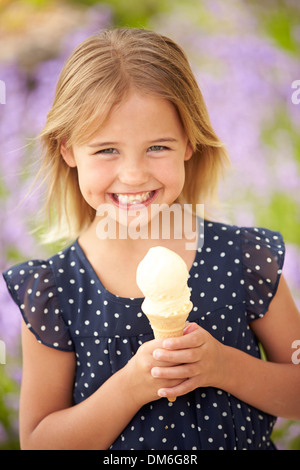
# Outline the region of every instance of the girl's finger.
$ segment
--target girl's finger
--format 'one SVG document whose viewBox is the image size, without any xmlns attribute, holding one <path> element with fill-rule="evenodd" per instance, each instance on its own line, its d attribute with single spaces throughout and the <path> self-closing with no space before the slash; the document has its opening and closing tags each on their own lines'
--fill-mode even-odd
<svg viewBox="0 0 300 470">
<path fill-rule="evenodd" d="M 184 364 L 176 366 L 170 367 L 153 367 L 151 370 L 151 374 L 154 378 L 175 379 L 184 379 L 195 376 L 199 374 L 198 366 L 197 362 L 192 364 Z"/>
<path fill-rule="evenodd" d="M 207 334 L 206 330 L 205 330 L 195 323 L 190 323 L 186 328 L 183 336 L 174 338 L 168 338 L 163 341 L 162 347 L 166 349 L 185 349 L 189 348 L 198 347 L 205 343 L 207 339 Z"/>
<path fill-rule="evenodd" d="M 201 360 L 202 354 L 202 350 L 200 346 L 195 348 L 190 348 L 173 350 L 167 349 L 155 349 L 153 352 L 153 356 L 156 360 L 170 363 L 174 364 L 178 364 L 193 363 Z"/>
<path fill-rule="evenodd" d="M 171 388 L 162 388 L 158 390 L 158 395 L 161 397 L 176 397 L 184 395 L 194 390 L 196 386 L 195 385 L 195 379 L 193 378 L 188 378 L 182 382 L 178 385 Z"/>
</svg>

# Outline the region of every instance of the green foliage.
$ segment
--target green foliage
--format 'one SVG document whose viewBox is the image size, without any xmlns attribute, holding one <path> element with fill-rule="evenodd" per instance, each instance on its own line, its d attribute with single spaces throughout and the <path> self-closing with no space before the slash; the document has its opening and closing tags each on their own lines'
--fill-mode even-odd
<svg viewBox="0 0 300 470">
<path fill-rule="evenodd" d="M 147 26 L 148 22 L 151 17 L 159 12 L 167 11 L 170 7 L 170 2 L 167 0 L 125 0 L 127 1 L 119 0 L 111 0 L 100 2 L 96 0 L 69 0 L 70 3 L 88 6 L 96 5 L 100 3 L 103 5 L 107 4 L 112 10 L 113 14 L 113 22 L 116 27 L 124 26 L 133 27 L 143 27 Z"/>
<path fill-rule="evenodd" d="M 270 228 L 281 232 L 286 242 L 298 244 L 300 239 L 300 209 L 297 203 L 285 193 L 275 193 L 272 197 L 271 203 L 267 206 L 261 206 L 257 213 L 257 220 L 259 225 L 266 226 Z"/>
<path fill-rule="evenodd" d="M 293 53 L 299 54 L 300 50 L 300 44 L 297 40 L 294 34 L 295 29 L 299 27 L 300 15 L 299 5 L 295 2 L 288 2 L 285 0 L 264 0 L 263 2 L 259 1 L 246 0 L 247 7 L 253 11 L 257 20 L 266 34 L 273 39 L 278 46 Z"/>
<path fill-rule="evenodd" d="M 6 365 L 0 365 L 0 426 L 6 435 L 6 439 L 0 441 L 0 450 L 9 449 L 19 449 L 18 430 L 13 426 L 17 419 L 17 413 L 12 403 L 18 401 L 19 388 L 16 382 L 9 376 L 10 374 L 6 373 Z"/>
<path fill-rule="evenodd" d="M 294 22 L 288 12 L 281 8 L 279 11 L 271 12 L 270 16 L 266 18 L 265 28 L 266 30 L 279 46 L 290 51 L 295 52 L 299 50 L 299 46 L 294 38 L 292 33 L 292 29 Z"/>
</svg>

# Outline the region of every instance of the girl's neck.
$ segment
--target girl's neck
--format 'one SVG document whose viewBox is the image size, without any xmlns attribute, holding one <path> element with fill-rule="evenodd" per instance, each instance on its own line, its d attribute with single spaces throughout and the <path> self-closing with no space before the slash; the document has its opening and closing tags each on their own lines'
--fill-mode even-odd
<svg viewBox="0 0 300 470">
<path fill-rule="evenodd" d="M 93 247 L 96 253 L 107 251 L 117 253 L 127 253 L 131 254 L 135 252 L 143 257 L 150 248 L 154 246 L 164 246 L 178 252 L 191 251 L 195 252 L 197 248 L 198 234 L 198 222 L 195 215 L 189 214 L 188 220 L 182 209 L 181 219 L 175 224 L 175 217 L 168 217 L 165 221 L 161 219 L 158 223 L 151 221 L 141 232 L 139 227 L 134 225 L 128 227 L 120 226 L 118 223 L 112 224 L 109 229 L 107 222 L 104 226 L 102 219 L 96 217 L 86 231 L 81 234 L 78 241 L 84 246 L 89 247 Z"/>
<path fill-rule="evenodd" d="M 136 283 L 136 270 L 139 263 L 151 247 L 156 246 L 163 246 L 173 250 L 181 256 L 186 263 L 189 271 L 194 261 L 196 252 L 196 245 L 192 250 L 190 241 L 185 236 L 177 238 L 171 237 L 154 239 L 150 237 L 144 239 L 140 238 L 134 239 L 131 237 L 121 238 L 100 238 L 97 234 L 96 230 L 98 221 L 95 219 L 88 229 L 79 237 L 78 241 L 84 252 L 90 264 L 91 264 L 105 288 L 112 293 L 126 298 L 143 296 Z"/>
</svg>

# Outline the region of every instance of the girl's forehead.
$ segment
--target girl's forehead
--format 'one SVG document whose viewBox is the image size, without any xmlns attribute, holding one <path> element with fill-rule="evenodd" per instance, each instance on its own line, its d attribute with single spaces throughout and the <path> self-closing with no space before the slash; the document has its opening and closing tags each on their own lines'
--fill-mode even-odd
<svg viewBox="0 0 300 470">
<path fill-rule="evenodd" d="M 94 126 L 96 132 L 93 138 L 97 138 L 97 134 L 112 137 L 116 134 L 121 134 L 125 136 L 136 132 L 136 140 L 140 138 L 150 136 L 154 133 L 156 137 L 178 134 L 181 135 L 183 131 L 181 120 L 175 107 L 169 100 L 159 96 L 135 92 L 126 97 L 126 98 L 115 104 L 107 115 L 105 121 L 95 119 Z"/>
</svg>

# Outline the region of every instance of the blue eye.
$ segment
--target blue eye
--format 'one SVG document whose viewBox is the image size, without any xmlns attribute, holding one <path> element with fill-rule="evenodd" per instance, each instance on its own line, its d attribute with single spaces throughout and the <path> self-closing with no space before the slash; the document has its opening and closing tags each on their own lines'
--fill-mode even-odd
<svg viewBox="0 0 300 470">
<path fill-rule="evenodd" d="M 151 151 L 157 152 L 158 151 L 168 150 L 168 148 L 164 146 L 156 145 L 152 146 L 148 149 Z"/>
<path fill-rule="evenodd" d="M 108 154 L 108 155 L 112 154 L 117 153 L 116 149 L 112 148 L 106 148 L 108 149 L 103 149 L 96 152 L 98 154 Z"/>
</svg>

